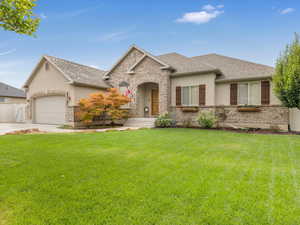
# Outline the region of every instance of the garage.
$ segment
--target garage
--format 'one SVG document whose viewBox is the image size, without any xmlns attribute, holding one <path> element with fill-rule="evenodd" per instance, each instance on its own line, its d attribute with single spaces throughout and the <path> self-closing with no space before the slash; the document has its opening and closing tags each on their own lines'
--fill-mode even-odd
<svg viewBox="0 0 300 225">
<path fill-rule="evenodd" d="M 63 96 L 46 96 L 48 97 L 43 97 L 35 99 L 35 114 L 34 112 L 35 118 L 35 123 L 42 124 L 53 124 L 57 125 L 64 124 L 65 122 L 66 104 L 65 97 Z"/>
</svg>

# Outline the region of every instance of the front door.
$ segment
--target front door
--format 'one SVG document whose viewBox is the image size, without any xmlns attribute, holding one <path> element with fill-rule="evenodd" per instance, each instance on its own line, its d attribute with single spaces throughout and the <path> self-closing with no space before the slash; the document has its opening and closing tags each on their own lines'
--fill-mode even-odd
<svg viewBox="0 0 300 225">
<path fill-rule="evenodd" d="M 158 89 L 152 89 L 151 100 L 151 113 L 154 117 L 155 116 L 159 114 L 159 93 Z"/>
</svg>

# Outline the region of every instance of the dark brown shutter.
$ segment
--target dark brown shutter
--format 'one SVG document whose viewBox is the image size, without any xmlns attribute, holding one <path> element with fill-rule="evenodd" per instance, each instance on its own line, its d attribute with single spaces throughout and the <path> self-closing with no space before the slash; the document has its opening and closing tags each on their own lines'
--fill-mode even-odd
<svg viewBox="0 0 300 225">
<path fill-rule="evenodd" d="M 270 103 L 270 82 L 268 81 L 262 81 L 261 84 L 261 104 L 264 105 L 269 105 Z"/>
<path fill-rule="evenodd" d="M 238 84 L 236 83 L 234 83 L 230 85 L 230 105 L 237 105 L 238 93 Z"/>
<path fill-rule="evenodd" d="M 206 105 L 206 85 L 199 85 L 199 105 Z"/>
<path fill-rule="evenodd" d="M 181 106 L 181 87 L 176 87 L 176 106 Z"/>
</svg>

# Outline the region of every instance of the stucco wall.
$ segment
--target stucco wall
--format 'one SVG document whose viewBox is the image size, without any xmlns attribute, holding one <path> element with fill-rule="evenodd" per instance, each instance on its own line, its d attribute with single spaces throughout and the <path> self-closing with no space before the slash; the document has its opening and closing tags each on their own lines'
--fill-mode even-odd
<svg viewBox="0 0 300 225">
<path fill-rule="evenodd" d="M 124 81 L 129 84 L 129 89 L 133 92 L 132 102 L 130 103 L 131 111 L 132 116 L 136 117 L 140 116 L 139 113 L 137 96 L 139 95 L 138 86 L 144 83 L 157 83 L 159 87 L 159 108 L 160 114 L 167 112 L 170 104 L 170 86 L 169 71 L 161 70 L 162 65 L 157 62 L 151 58 L 147 57 L 136 67 L 133 74 L 128 74 L 129 69 L 139 60 L 143 57 L 143 53 L 136 49 L 133 49 L 122 61 L 111 73 L 109 82 L 115 87 L 119 87 L 119 84 Z"/>
<path fill-rule="evenodd" d="M 204 84 L 206 85 L 206 105 L 209 106 L 214 106 L 215 104 L 215 81 L 216 75 L 214 74 L 202 74 L 198 75 L 194 75 L 177 77 L 172 77 L 171 80 L 171 105 L 174 106 L 176 105 L 176 87 L 179 86 L 198 86 Z"/>
<path fill-rule="evenodd" d="M 90 94 L 102 91 L 105 91 L 105 89 L 98 88 L 86 87 L 75 86 L 71 86 L 70 89 L 70 96 L 71 98 L 69 102 L 69 106 L 77 106 L 81 98 L 87 98 Z"/>
<path fill-rule="evenodd" d="M 219 106 L 223 105 L 228 106 L 230 105 L 230 84 L 232 83 L 216 83 L 216 95 L 215 102 L 216 100 L 216 105 Z M 270 105 L 279 105 L 281 104 L 280 101 L 275 95 L 273 91 L 272 83 L 271 81 L 270 94 Z"/>
</svg>

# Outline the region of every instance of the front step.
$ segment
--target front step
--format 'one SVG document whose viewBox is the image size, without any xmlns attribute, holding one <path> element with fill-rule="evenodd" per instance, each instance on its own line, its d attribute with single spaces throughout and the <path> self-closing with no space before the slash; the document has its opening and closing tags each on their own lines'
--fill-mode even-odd
<svg viewBox="0 0 300 225">
<path fill-rule="evenodd" d="M 155 122 L 156 118 L 129 118 L 124 125 L 126 127 L 132 127 L 149 128 L 154 128 L 155 126 Z"/>
</svg>

